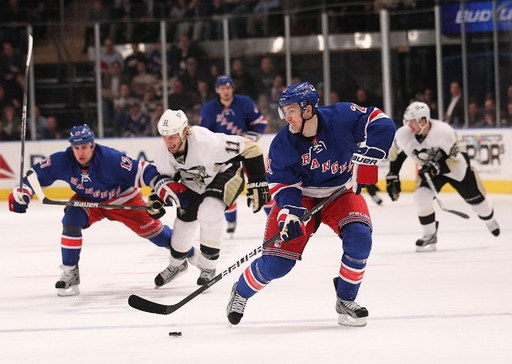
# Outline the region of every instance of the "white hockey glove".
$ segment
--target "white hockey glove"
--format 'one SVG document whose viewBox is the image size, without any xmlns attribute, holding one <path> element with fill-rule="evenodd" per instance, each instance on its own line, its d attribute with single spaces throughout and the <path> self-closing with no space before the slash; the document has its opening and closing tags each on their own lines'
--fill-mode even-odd
<svg viewBox="0 0 512 364">
<path fill-rule="evenodd" d="M 15 187 L 9 195 L 8 200 L 9 210 L 13 212 L 20 213 L 25 213 L 28 207 L 30 201 L 33 194 L 33 191 L 29 185 L 23 184 L 22 189 L 20 189 L 19 185 Z"/>
</svg>

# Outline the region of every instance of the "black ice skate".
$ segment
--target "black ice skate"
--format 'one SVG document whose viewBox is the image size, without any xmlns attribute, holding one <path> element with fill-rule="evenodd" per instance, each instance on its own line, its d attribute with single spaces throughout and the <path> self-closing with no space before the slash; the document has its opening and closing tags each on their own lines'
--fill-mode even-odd
<svg viewBox="0 0 512 364">
<path fill-rule="evenodd" d="M 182 274 L 186 271 L 188 267 L 188 263 L 186 259 L 180 265 L 176 266 L 171 264 L 163 271 L 156 276 L 154 280 L 156 287 L 160 287 L 168 283 Z"/>
<path fill-rule="evenodd" d="M 61 265 L 60 267 L 63 271 L 59 280 L 56 282 L 55 287 L 59 296 L 71 296 L 80 294 L 78 285 L 80 284 L 79 270 L 78 265 L 72 266 Z"/>
<path fill-rule="evenodd" d="M 339 315 L 338 320 L 339 325 L 346 326 L 352 326 L 363 327 L 367 325 L 368 310 L 364 307 L 362 307 L 354 301 L 343 300 L 337 296 L 336 307 L 336 311 Z"/>
<path fill-rule="evenodd" d="M 233 286 L 229 302 L 227 306 L 227 317 L 229 321 L 232 325 L 237 325 L 241 320 L 243 316 L 246 304 L 248 299 L 241 296 L 236 292 L 237 282 Z"/>
<path fill-rule="evenodd" d="M 499 236 L 500 232 L 500 229 L 498 224 L 496 220 L 495 219 L 491 219 L 489 220 L 484 220 L 484 222 L 491 233 L 495 236 Z"/>
<path fill-rule="evenodd" d="M 436 248 L 437 238 L 437 234 L 439 223 L 437 220 L 435 223 L 435 232 L 432 234 L 427 234 L 425 235 L 421 238 L 416 241 L 416 250 L 417 252 L 421 252 L 436 251 L 437 247 Z"/>
<path fill-rule="evenodd" d="M 199 267 L 201 270 L 199 278 L 197 280 L 197 285 L 202 285 L 207 284 L 210 280 L 214 278 L 216 274 L 216 269 L 208 269 Z"/>
</svg>

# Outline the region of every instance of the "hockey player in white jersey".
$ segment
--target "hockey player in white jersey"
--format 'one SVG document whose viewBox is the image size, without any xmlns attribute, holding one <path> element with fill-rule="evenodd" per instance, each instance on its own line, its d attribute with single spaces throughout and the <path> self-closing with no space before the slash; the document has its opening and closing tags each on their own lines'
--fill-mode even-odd
<svg viewBox="0 0 512 364">
<path fill-rule="evenodd" d="M 387 191 L 393 201 L 398 200 L 401 190 L 399 172 L 404 161 L 408 156 L 420 165 L 418 185 L 414 193 L 414 199 L 417 209 L 418 217 L 423 230 L 423 236 L 416 241 L 416 251 L 436 251 L 438 223 L 435 216 L 434 206 L 434 193 L 429 187 L 425 175 L 429 175 L 438 192 L 447 182 L 453 187 L 473 209 L 494 236 L 498 236 L 500 232 L 499 226 L 494 218 L 493 208 L 486 196 L 482 185 L 476 172 L 471 166 L 467 154 L 459 150 L 456 131 L 449 125 L 442 121 L 431 119 L 429 106 L 422 102 L 413 102 L 407 108 L 404 114 L 403 121 L 404 125 L 397 131 L 395 140 L 389 152 L 390 170 L 386 177 Z"/>
<path fill-rule="evenodd" d="M 178 181 L 187 187 L 188 204 L 179 207 L 174 225 L 174 232 L 171 242 L 170 265 L 155 278 L 155 285 L 159 287 L 171 281 L 188 268 L 187 252 L 191 249 L 194 233 L 199 225 L 200 231 L 200 253 L 198 257 L 192 257 L 188 259 L 195 262 L 201 272 L 196 284 L 201 285 L 205 284 L 215 276 L 217 259 L 220 253 L 223 231 L 225 209 L 230 206 L 244 188 L 243 166 L 248 174 L 247 200 L 254 213 L 258 212 L 270 199 L 265 173 L 263 151 L 259 145 L 253 141 L 241 136 L 214 133 L 207 129 L 199 126 L 189 127 L 187 117 L 183 111 L 166 110 L 158 122 L 158 130 L 163 139 L 156 152 L 154 163 L 161 174 Z M 168 198 L 164 190 L 158 197 L 165 203 Z"/>
</svg>

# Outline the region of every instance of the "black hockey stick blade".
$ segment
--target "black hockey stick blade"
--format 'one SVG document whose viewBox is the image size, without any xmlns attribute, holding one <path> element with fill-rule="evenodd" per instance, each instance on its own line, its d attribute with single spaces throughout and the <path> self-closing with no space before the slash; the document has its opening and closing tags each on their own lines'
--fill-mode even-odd
<svg viewBox="0 0 512 364">
<path fill-rule="evenodd" d="M 160 304 L 143 298 L 137 295 L 129 295 L 128 303 L 131 307 L 145 312 L 166 315 L 170 314 L 177 310 L 206 290 L 236 269 L 256 256 L 257 254 L 262 252 L 265 247 L 271 244 L 280 238 L 280 234 L 277 233 L 266 241 L 261 245 L 254 249 L 215 277 L 207 283 L 203 285 L 187 296 L 176 304 L 168 305 Z M 325 206 L 340 196 L 346 191 L 346 187 L 342 187 L 327 198 L 319 203 L 306 213 L 300 220 L 303 221 L 308 219 L 319 211 Z"/>
<path fill-rule="evenodd" d="M 150 301 L 141 297 L 137 295 L 130 295 L 128 300 L 128 304 L 132 307 L 145 312 L 160 314 L 165 315 L 169 314 L 174 311 L 167 309 L 172 306 L 165 305 Z"/>
<path fill-rule="evenodd" d="M 458 216 L 465 219 L 469 219 L 470 217 L 470 216 L 462 212 L 454 210 L 446 209 L 444 209 L 444 211 L 449 212 Z"/>
</svg>

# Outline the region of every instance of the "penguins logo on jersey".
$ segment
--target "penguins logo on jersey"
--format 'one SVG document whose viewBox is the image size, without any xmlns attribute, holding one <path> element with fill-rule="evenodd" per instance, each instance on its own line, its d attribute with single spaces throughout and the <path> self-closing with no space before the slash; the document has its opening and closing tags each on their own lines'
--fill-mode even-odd
<svg viewBox="0 0 512 364">
<path fill-rule="evenodd" d="M 206 173 L 206 170 L 204 166 L 193 166 L 193 167 L 186 169 L 179 169 L 180 174 L 183 181 L 188 181 L 195 182 L 199 188 L 201 188 L 206 184 L 205 181 L 206 179 L 212 177 Z"/>
<path fill-rule="evenodd" d="M 436 155 L 437 151 L 432 148 L 430 149 L 428 149 L 424 148 L 420 150 L 416 149 L 412 151 L 412 153 L 417 159 L 418 160 L 424 163 L 431 161 L 434 157 Z"/>
</svg>

